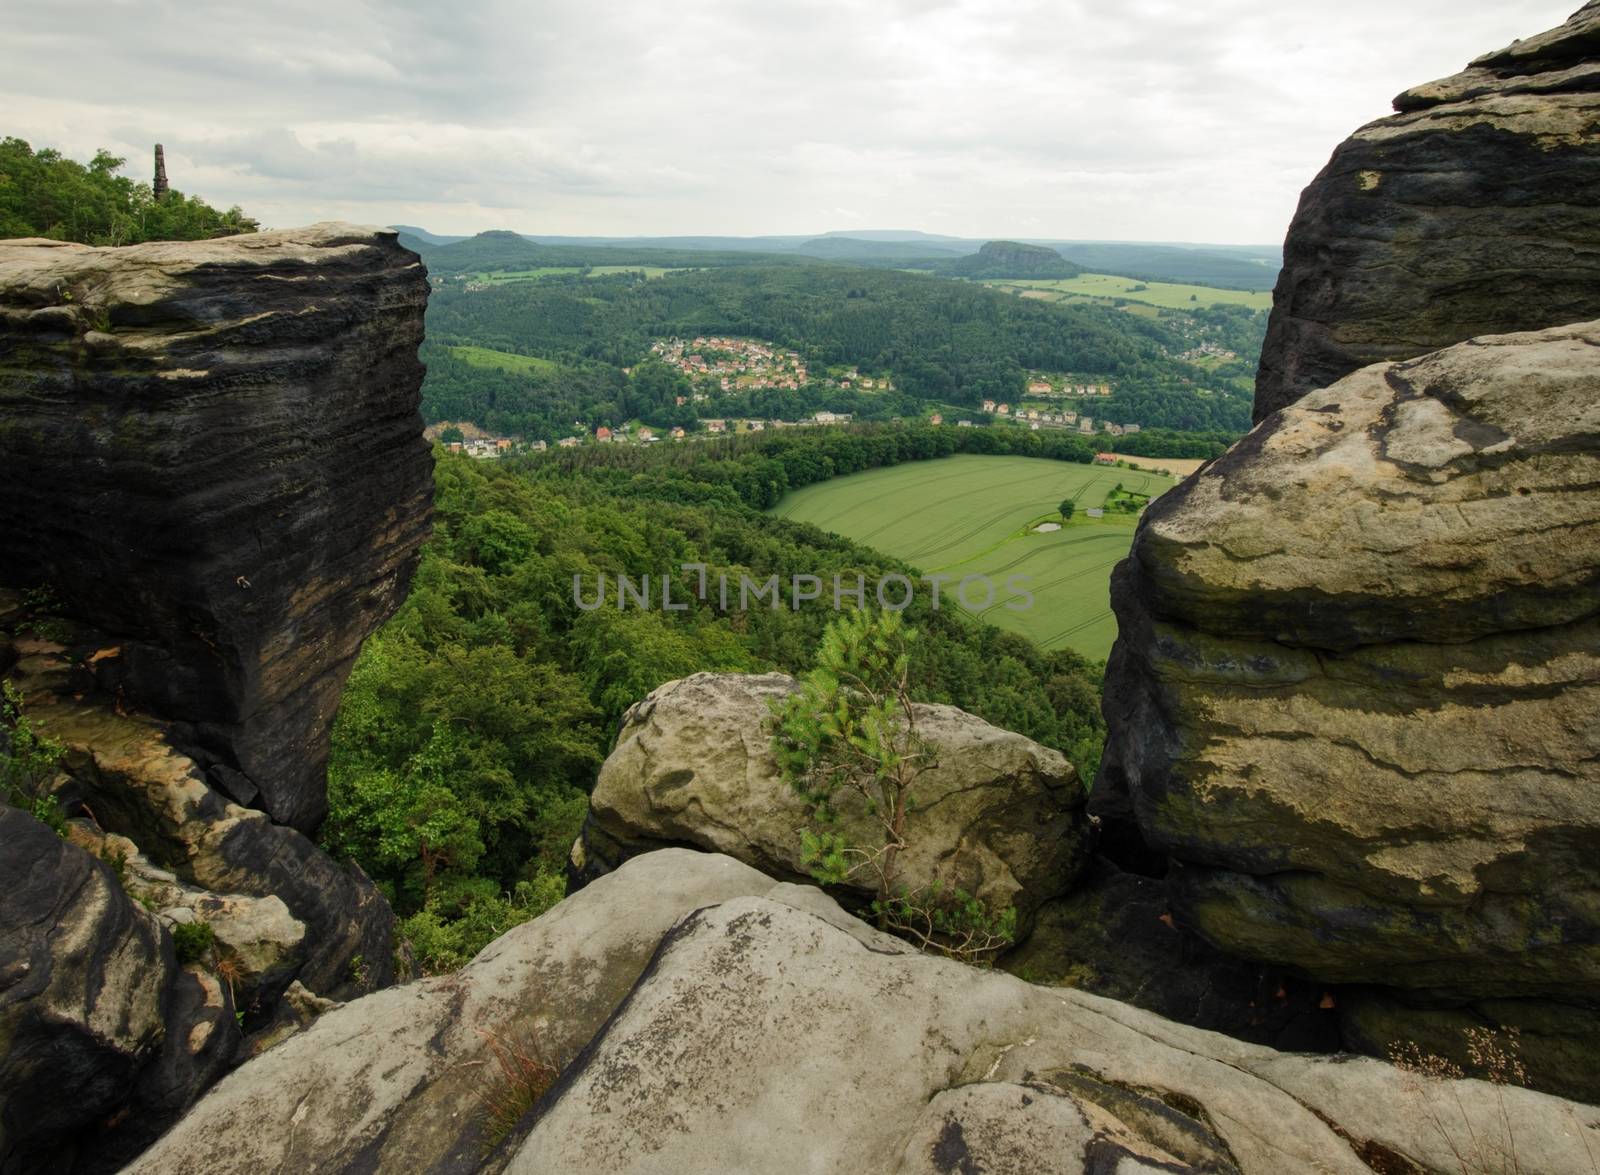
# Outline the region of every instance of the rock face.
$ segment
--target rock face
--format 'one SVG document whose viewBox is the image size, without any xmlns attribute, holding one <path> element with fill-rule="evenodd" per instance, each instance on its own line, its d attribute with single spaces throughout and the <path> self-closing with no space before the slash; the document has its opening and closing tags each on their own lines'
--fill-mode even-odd
<svg viewBox="0 0 1600 1175">
<path fill-rule="evenodd" d="M 1600 317 L 1600 138 L 1593 130 L 1600 113 L 1600 3 L 1590 2 L 1561 27 L 1481 57 L 1461 74 L 1407 91 L 1395 100 L 1396 115 L 1365 126 L 1342 145 L 1304 194 L 1289 234 L 1256 389 L 1256 420 L 1370 363 L 1414 357 L 1483 334 L 1523 331 Z"/>
<path fill-rule="evenodd" d="M 686 845 L 730 854 L 781 880 L 808 881 L 800 855 L 800 830 L 808 826 L 808 810 L 781 776 L 769 750 L 768 704 L 796 690 L 796 681 L 779 673 L 760 676 L 702 673 L 661 686 L 625 714 L 616 747 L 599 773 L 583 838 L 574 854 L 589 877 L 630 856 L 667 845 Z M 939 764 L 921 777 L 903 858 L 905 883 L 911 890 L 938 880 L 982 898 L 992 909 L 1016 908 L 1024 925 L 1041 902 L 1065 892 L 1086 862 L 1088 829 L 1083 790 L 1070 763 L 1061 754 L 949 706 L 918 705 L 918 732 L 935 746 Z M 865 811 L 841 806 L 841 831 L 860 844 L 877 843 Z M 856 893 L 863 899 L 875 891 L 864 881 Z"/>
<path fill-rule="evenodd" d="M 1282 411 L 1149 510 L 1113 585 L 1121 632 L 1106 675 L 1107 750 L 1091 807 L 1111 826 L 1128 825 L 1173 865 L 1166 882 L 1175 917 L 1229 953 L 1291 967 L 1324 980 L 1399 989 L 1411 1005 L 1453 1009 L 1476 1022 L 1522 1024 L 1533 1076 L 1551 1088 L 1600 1097 L 1600 721 L 1600 323 L 1474 340 L 1422 358 L 1364 369 Z"/>
<path fill-rule="evenodd" d="M 0 806 L 0 1005 L 0 1171 L 64 1170 L 88 1154 L 130 1157 L 189 1101 L 182 1092 L 197 1092 L 227 1068 L 238 1042 L 238 1028 L 215 982 L 196 969 L 180 969 L 160 921 L 125 893 L 111 869 L 18 809 Z"/>
<path fill-rule="evenodd" d="M 212 790 L 197 763 L 171 747 L 166 725 L 144 716 L 119 713 L 114 700 L 94 692 L 92 664 L 112 643 L 83 626 L 57 621 L 50 627 L 59 640 L 42 640 L 15 618 L 14 595 L 0 590 L 0 626 L 12 626 L 7 682 L 25 698 L 28 721 L 66 749 L 49 797 L 69 818 L 65 840 L 24 812 L 0 805 L 0 1171 L 111 1171 L 134 1156 L 236 1062 L 306 1022 L 293 1003 L 347 999 L 394 981 L 394 914 L 359 868 L 337 864 L 303 835 Z M 177 926 L 204 922 L 214 942 L 191 965 L 179 966 L 173 941 Z"/>
<path fill-rule="evenodd" d="M 360 642 L 401 602 L 431 515 L 430 459 L 418 411 L 426 276 L 415 256 L 399 247 L 392 231 L 326 224 L 214 241 L 102 249 L 44 241 L 0 242 L 0 581 L 16 588 L 50 590 L 75 615 L 118 637 L 117 655 L 96 669 L 107 692 L 186 725 L 173 731 L 233 798 L 308 832 L 325 814 L 325 768 L 330 721 Z"/>
<path fill-rule="evenodd" d="M 1589 1172 L 1600 1137 L 1588 1110 L 1544 1095 L 1474 1082 L 1427 1082 L 1375 1061 L 1294 1056 L 1177 1025 L 1105 1000 L 917 954 L 845 914 L 815 889 L 775 882 L 728 858 L 671 850 L 640 856 L 498 941 L 458 975 L 387 991 L 329 1013 L 305 1032 L 234 1072 L 129 1170 L 137 1175 L 306 1169 L 385 1172 L 548 1171 L 782 1173 L 805 1171 L 1064 1173 L 1194 1170 L 1249 1173 L 1456 1170 L 1454 1147 L 1474 1147 L 1486 1166 L 1546 1173 Z M 487 1041 L 534 1040 L 560 1075 L 502 1139 L 483 1135 L 482 1097 L 502 1082 Z"/>
</svg>

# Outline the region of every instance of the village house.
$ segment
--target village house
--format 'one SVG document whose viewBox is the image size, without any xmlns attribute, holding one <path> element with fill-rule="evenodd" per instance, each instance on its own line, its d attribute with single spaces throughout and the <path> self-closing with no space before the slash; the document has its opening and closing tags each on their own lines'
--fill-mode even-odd
<svg viewBox="0 0 1600 1175">
<path fill-rule="evenodd" d="M 1100 452 L 1095 455 L 1094 459 L 1094 463 L 1100 465 L 1106 465 L 1115 466 L 1119 458 L 1116 453 Z"/>
<path fill-rule="evenodd" d="M 645 426 L 641 426 L 637 433 L 638 439 L 642 442 L 653 440 L 654 436 L 653 430 Z"/>
<path fill-rule="evenodd" d="M 1039 419 L 1040 413 L 1035 409 L 1028 409 L 1026 415 L 1028 420 L 1035 421 Z"/>
<path fill-rule="evenodd" d="M 1000 415 L 1005 416 L 1010 414 L 1010 406 L 1006 403 L 1001 403 L 995 409 L 996 413 Z"/>
<path fill-rule="evenodd" d="M 670 434 L 673 440 L 682 440 L 685 436 L 685 430 L 681 427 L 673 427 Z"/>
<path fill-rule="evenodd" d="M 745 422 L 747 430 L 752 432 L 763 431 L 765 427 L 763 422 L 759 420 L 749 420 Z"/>
<path fill-rule="evenodd" d="M 1051 385 L 1047 382 L 1035 380 L 1028 384 L 1028 391 L 1033 394 L 1044 395 L 1049 395 L 1052 391 Z"/>
<path fill-rule="evenodd" d="M 574 436 L 567 436 L 557 441 L 558 446 L 564 448 L 569 448 L 577 446 L 580 443 L 578 438 Z"/>
<path fill-rule="evenodd" d="M 958 420 L 958 427 L 965 428 L 969 428 L 973 427 L 973 421 L 966 419 Z"/>
<path fill-rule="evenodd" d="M 1138 433 L 1142 427 L 1138 424 L 1134 423 L 1123 425 L 1124 434 Z"/>
<path fill-rule="evenodd" d="M 996 402 L 992 400 L 984 400 L 982 403 L 982 410 L 987 413 L 991 413 L 995 411 L 996 407 Z"/>
<path fill-rule="evenodd" d="M 702 422 L 707 432 L 720 434 L 726 432 L 726 421 L 722 419 L 708 419 Z"/>
<path fill-rule="evenodd" d="M 595 430 L 595 437 L 598 442 L 610 442 L 612 438 L 612 430 L 605 426 L 601 426 Z"/>
<path fill-rule="evenodd" d="M 547 450 L 548 446 L 546 441 L 541 439 L 534 442 L 531 447 L 533 452 L 543 452 Z"/>
<path fill-rule="evenodd" d="M 942 414 L 938 413 L 934 413 L 929 418 L 929 424 L 935 426 L 942 425 L 943 419 Z"/>
</svg>

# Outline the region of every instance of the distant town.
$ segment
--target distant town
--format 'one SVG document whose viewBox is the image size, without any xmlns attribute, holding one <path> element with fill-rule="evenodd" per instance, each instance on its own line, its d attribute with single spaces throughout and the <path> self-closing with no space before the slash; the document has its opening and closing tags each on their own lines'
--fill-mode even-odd
<svg viewBox="0 0 1600 1175">
<path fill-rule="evenodd" d="M 652 344 L 651 354 L 690 380 L 689 396 L 679 396 L 678 404 L 708 405 L 717 398 L 759 389 L 799 390 L 813 386 L 881 393 L 895 390 L 891 377 L 844 366 L 818 376 L 798 353 L 767 341 L 727 336 L 698 336 L 692 339 L 666 338 Z M 595 426 L 574 420 L 570 434 L 551 441 L 494 435 L 468 422 L 442 421 L 429 427 L 426 434 L 452 450 L 480 460 L 587 444 L 651 444 L 707 438 L 735 433 L 850 424 L 852 414 L 822 410 L 797 419 L 714 418 L 702 416 L 695 430 L 682 427 L 660 428 L 640 422 Z M 1060 374 L 1029 373 L 1026 385 L 1026 399 L 1044 403 L 1008 402 L 984 399 L 979 407 L 983 417 L 953 419 L 953 427 L 1018 426 L 1033 430 L 1068 429 L 1080 434 L 1118 436 L 1140 432 L 1141 425 L 1110 422 L 1059 402 L 1112 396 L 1111 383 Z M 936 410 L 921 418 L 934 427 L 946 424 L 945 413 Z"/>
</svg>

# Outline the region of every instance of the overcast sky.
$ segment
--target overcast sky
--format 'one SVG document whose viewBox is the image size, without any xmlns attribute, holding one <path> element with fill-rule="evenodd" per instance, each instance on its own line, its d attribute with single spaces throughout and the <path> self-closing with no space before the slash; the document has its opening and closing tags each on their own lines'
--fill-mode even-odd
<svg viewBox="0 0 1600 1175">
<path fill-rule="evenodd" d="M 1278 243 L 1301 190 L 1350 130 L 1384 114 L 1400 89 L 1460 70 L 1471 57 L 1563 22 L 1580 0 L 759 0 L 267 0 L 245 5 L 197 0 L 39 0 L 9 6 L 0 47 L 0 131 L 86 159 L 100 145 L 130 158 L 130 172 L 145 175 L 151 143 L 164 142 L 173 185 L 220 205 L 236 203 L 275 228 L 331 217 L 465 234 L 492 227 L 551 234 L 749 234 L 908 227 L 955 235 Z"/>
</svg>

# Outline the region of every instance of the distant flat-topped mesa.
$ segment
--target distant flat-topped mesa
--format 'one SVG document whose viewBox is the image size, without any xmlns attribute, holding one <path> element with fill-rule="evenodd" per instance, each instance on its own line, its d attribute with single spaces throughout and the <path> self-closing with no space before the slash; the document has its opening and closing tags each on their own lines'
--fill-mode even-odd
<svg viewBox="0 0 1600 1175">
<path fill-rule="evenodd" d="M 390 230 L 329 223 L 212 241 L 98 248 L 40 240 L 0 242 L 0 584 L 53 594 L 68 612 L 121 639 L 115 655 L 97 661 L 98 684 L 127 704 L 175 722 L 174 733 L 230 797 L 303 830 L 313 830 L 325 813 L 325 767 L 331 717 L 359 644 L 402 600 L 431 516 L 431 463 L 419 412 L 426 271 Z"/>
<path fill-rule="evenodd" d="M 1262 418 L 1366 364 L 1410 358 L 1483 334 L 1539 329 L 1600 317 L 1600 52 L 1600 2 L 1591 2 L 1560 27 L 1477 59 L 1464 73 L 1409 90 L 1395 100 L 1396 115 L 1366 125 L 1342 145 L 1305 192 L 1289 233 L 1256 388 L 1255 418 Z"/>
</svg>

